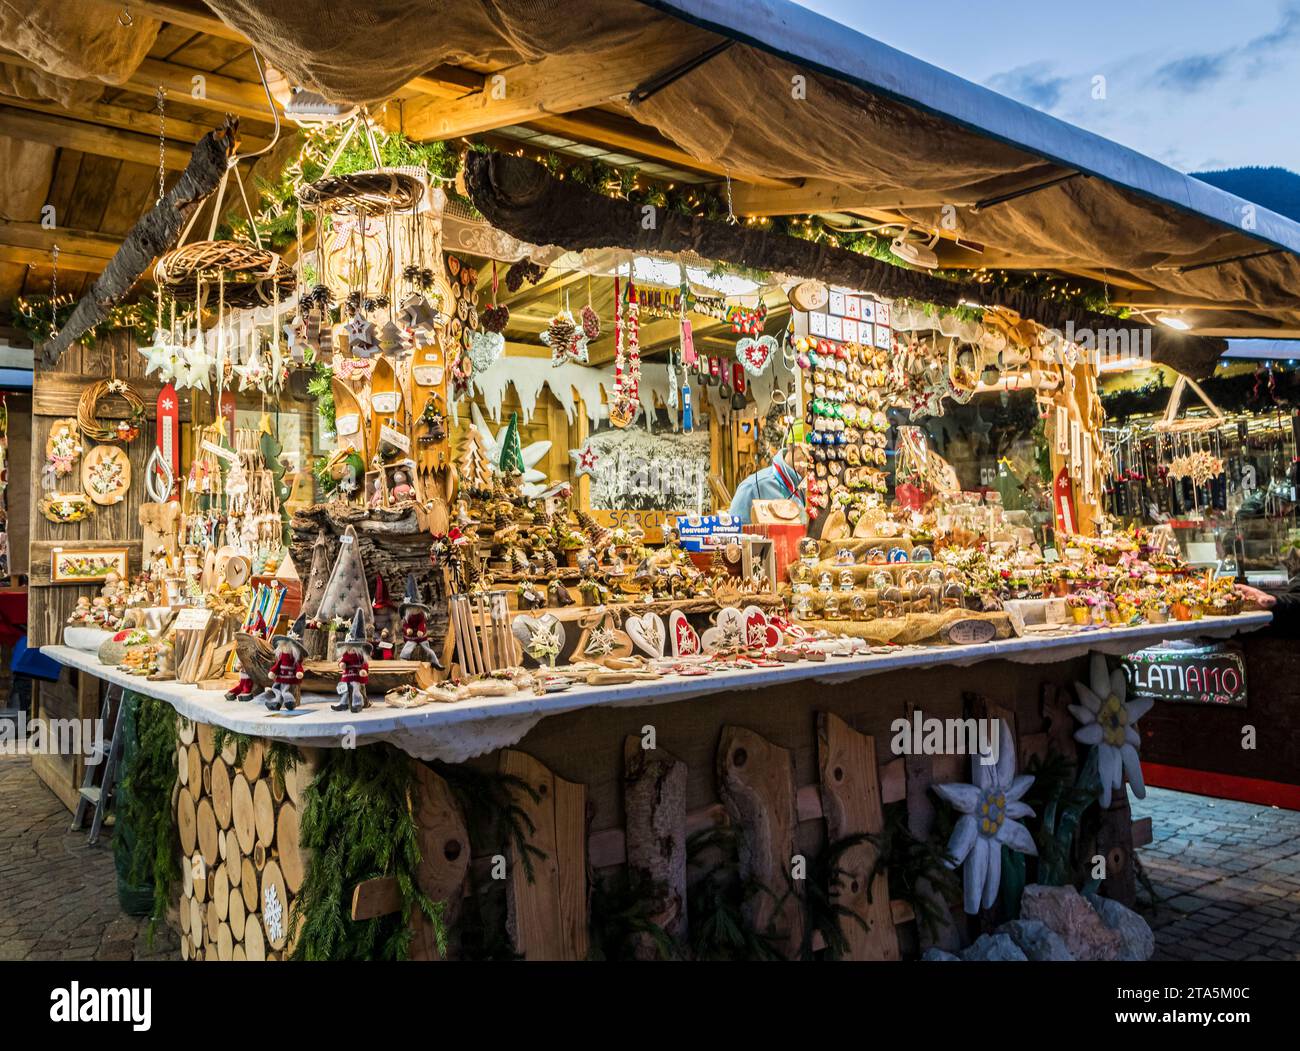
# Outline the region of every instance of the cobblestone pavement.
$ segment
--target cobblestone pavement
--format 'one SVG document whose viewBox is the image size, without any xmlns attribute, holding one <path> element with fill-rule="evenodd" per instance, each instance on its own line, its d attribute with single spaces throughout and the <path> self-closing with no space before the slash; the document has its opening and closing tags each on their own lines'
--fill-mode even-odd
<svg viewBox="0 0 1300 1051">
<path fill-rule="evenodd" d="M 1154 841 L 1138 853 L 1157 894 L 1157 908 L 1144 912 L 1157 934 L 1156 960 L 1237 959 L 1300 960 L 1300 813 L 1152 788 L 1144 801 L 1133 800 L 1133 816 L 1153 818 Z M 83 959 L 179 959 L 174 933 L 161 928 L 152 947 L 147 942 L 147 920 L 124 915 L 118 905 L 110 835 L 96 848 L 87 847 L 85 832 L 70 832 L 68 811 L 37 778 L 26 757 L 0 757 L 0 960 Z"/>
<path fill-rule="evenodd" d="M 93 959 L 97 960 L 180 959 L 174 934 L 164 926 L 157 932 L 152 948 L 147 941 L 148 919 L 126 916 L 118 905 L 111 835 L 102 835 L 98 846 L 88 847 L 85 832 L 71 832 L 69 812 L 36 776 L 27 757 L 0 756 L 0 960 Z"/>
<path fill-rule="evenodd" d="M 1300 813 L 1268 807 L 1151 788 L 1145 800 L 1132 800 L 1133 818 L 1152 817 L 1154 842 L 1138 851 L 1139 858 L 1156 891 L 1157 907 L 1144 913 L 1156 933 L 1156 960 L 1300 960 Z"/>
</svg>

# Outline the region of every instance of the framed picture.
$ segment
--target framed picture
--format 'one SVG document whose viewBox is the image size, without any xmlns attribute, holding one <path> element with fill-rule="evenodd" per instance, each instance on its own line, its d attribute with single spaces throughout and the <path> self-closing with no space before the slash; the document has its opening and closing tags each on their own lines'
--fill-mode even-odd
<svg viewBox="0 0 1300 1051">
<path fill-rule="evenodd" d="M 110 573 L 116 573 L 119 579 L 127 580 L 129 572 L 129 549 L 125 547 L 107 546 L 103 547 L 67 549 L 53 548 L 51 555 L 51 582 L 55 584 L 102 584 Z"/>
</svg>

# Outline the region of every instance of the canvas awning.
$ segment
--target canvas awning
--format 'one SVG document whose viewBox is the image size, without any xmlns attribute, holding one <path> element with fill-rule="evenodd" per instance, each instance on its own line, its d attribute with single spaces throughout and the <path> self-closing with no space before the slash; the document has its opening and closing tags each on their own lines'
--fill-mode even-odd
<svg viewBox="0 0 1300 1051">
<path fill-rule="evenodd" d="M 1155 314 L 1179 311 L 1198 336 L 1300 338 L 1300 225 L 1120 146 L 949 74 L 784 0 L 459 0 L 455 3 L 394 0 L 305 5 L 299 0 L 207 0 L 222 21 L 171 0 L 157 0 L 149 10 L 225 39 L 245 38 L 292 80 L 335 99 L 387 105 L 384 118 L 415 138 L 459 140 L 519 127 L 652 159 L 728 182 L 739 215 L 832 214 L 861 223 L 911 224 L 941 233 L 938 254 L 942 267 L 961 270 L 1047 271 L 1102 282 L 1112 303 Z M 57 63 L 39 43 L 42 31 L 61 32 L 63 5 L 37 0 L 23 14 L 22 32 L 5 36 L 20 56 L 0 56 L 0 65 L 39 69 L 54 77 L 109 81 L 141 94 L 157 79 L 180 86 L 190 82 L 186 68 L 151 56 L 132 71 L 132 40 L 112 48 L 112 63 L 87 42 L 57 49 Z M 258 85 L 210 73 L 206 105 L 264 117 Z M 1204 341 L 1167 360 L 1186 371 L 1205 373 L 1223 345 Z M 38 125 L 45 142 L 69 133 L 58 118 L 10 118 L 15 128 Z M 136 149 L 119 132 L 105 149 Z"/>
</svg>

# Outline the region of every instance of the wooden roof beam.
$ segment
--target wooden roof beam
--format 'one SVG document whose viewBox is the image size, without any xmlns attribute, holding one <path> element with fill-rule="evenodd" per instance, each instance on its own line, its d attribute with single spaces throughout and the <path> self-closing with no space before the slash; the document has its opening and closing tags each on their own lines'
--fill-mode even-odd
<svg viewBox="0 0 1300 1051">
<path fill-rule="evenodd" d="M 453 100 L 416 99 L 405 103 L 402 121 L 406 134 L 417 140 L 446 139 L 482 133 L 497 128 L 592 107 L 629 94 L 639 85 L 709 49 L 719 39 L 712 34 L 675 22 L 662 25 L 647 21 L 645 32 L 635 41 L 606 51 L 594 62 L 575 62 L 570 55 L 556 55 L 484 75 L 478 91 Z"/>
<path fill-rule="evenodd" d="M 159 140 L 86 122 L 24 111 L 0 105 L 0 134 L 62 148 L 156 167 L 159 159 Z M 191 151 L 169 144 L 164 147 L 162 159 L 169 170 L 183 170 L 188 162 Z"/>
<path fill-rule="evenodd" d="M 236 115 L 264 122 L 272 121 L 265 93 L 261 85 L 224 76 L 208 71 L 153 59 L 145 59 L 126 82 L 113 86 L 119 89 L 154 97 L 160 83 L 170 95 L 187 105 Z M 25 68 L 41 70 L 41 66 L 22 56 L 0 51 L 0 63 Z M 195 77 L 202 77 L 202 91 L 197 95 Z M 84 78 L 97 83 L 93 78 Z"/>
<path fill-rule="evenodd" d="M 599 109 L 588 109 L 571 113 L 546 116 L 530 122 L 531 126 L 548 133 L 607 148 L 614 152 L 624 152 L 689 170 L 720 176 L 728 174 L 727 169 L 719 164 L 695 157 L 648 125 Z M 798 185 L 796 180 L 770 178 L 737 171 L 731 173 L 733 180 L 743 180 L 758 186 L 793 188 Z"/>
<path fill-rule="evenodd" d="M 158 131 L 158 116 L 156 111 L 142 110 L 100 102 L 84 103 L 65 106 L 53 101 L 5 97 L 2 102 L 10 108 L 19 109 L 54 117 L 69 118 L 94 124 L 150 136 L 154 144 L 154 158 L 151 164 L 156 164 L 156 146 Z M 214 126 L 176 119 L 170 113 L 165 117 L 166 139 L 194 144 Z M 266 145 L 268 140 L 241 136 L 243 150 L 254 151 Z"/>
<path fill-rule="evenodd" d="M 120 239 L 88 231 L 65 228 L 46 229 L 39 223 L 0 219 L 0 261 L 47 268 L 51 265 L 53 248 L 57 245 L 59 249 L 58 268 L 84 273 L 99 274 L 120 246 Z"/>
</svg>

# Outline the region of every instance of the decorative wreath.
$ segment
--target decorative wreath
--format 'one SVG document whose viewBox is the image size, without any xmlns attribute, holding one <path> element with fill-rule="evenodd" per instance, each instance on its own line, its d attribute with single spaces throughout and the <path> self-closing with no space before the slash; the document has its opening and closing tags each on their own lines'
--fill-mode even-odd
<svg viewBox="0 0 1300 1051">
<path fill-rule="evenodd" d="M 296 195 L 304 206 L 323 209 L 329 212 L 349 212 L 360 216 L 373 217 L 395 212 L 407 212 L 419 206 L 427 191 L 427 183 L 418 176 L 404 169 L 389 169 L 328 176 L 301 187 Z"/>
<path fill-rule="evenodd" d="M 129 442 L 139 435 L 145 415 L 144 405 L 139 397 L 124 380 L 99 380 L 85 389 L 79 399 L 77 418 L 78 425 L 87 438 L 99 442 Z M 97 415 L 98 403 L 107 395 L 117 395 L 124 399 L 130 407 L 131 412 L 129 418 L 110 423 L 101 422 Z"/>
<path fill-rule="evenodd" d="M 154 279 L 177 299 L 190 301 L 198 299 L 200 283 L 206 293 L 217 285 L 216 275 L 222 274 L 221 292 L 227 306 L 242 307 L 264 306 L 286 298 L 296 287 L 295 271 L 276 253 L 241 241 L 199 241 L 180 246 L 164 254 L 155 265 Z"/>
</svg>

